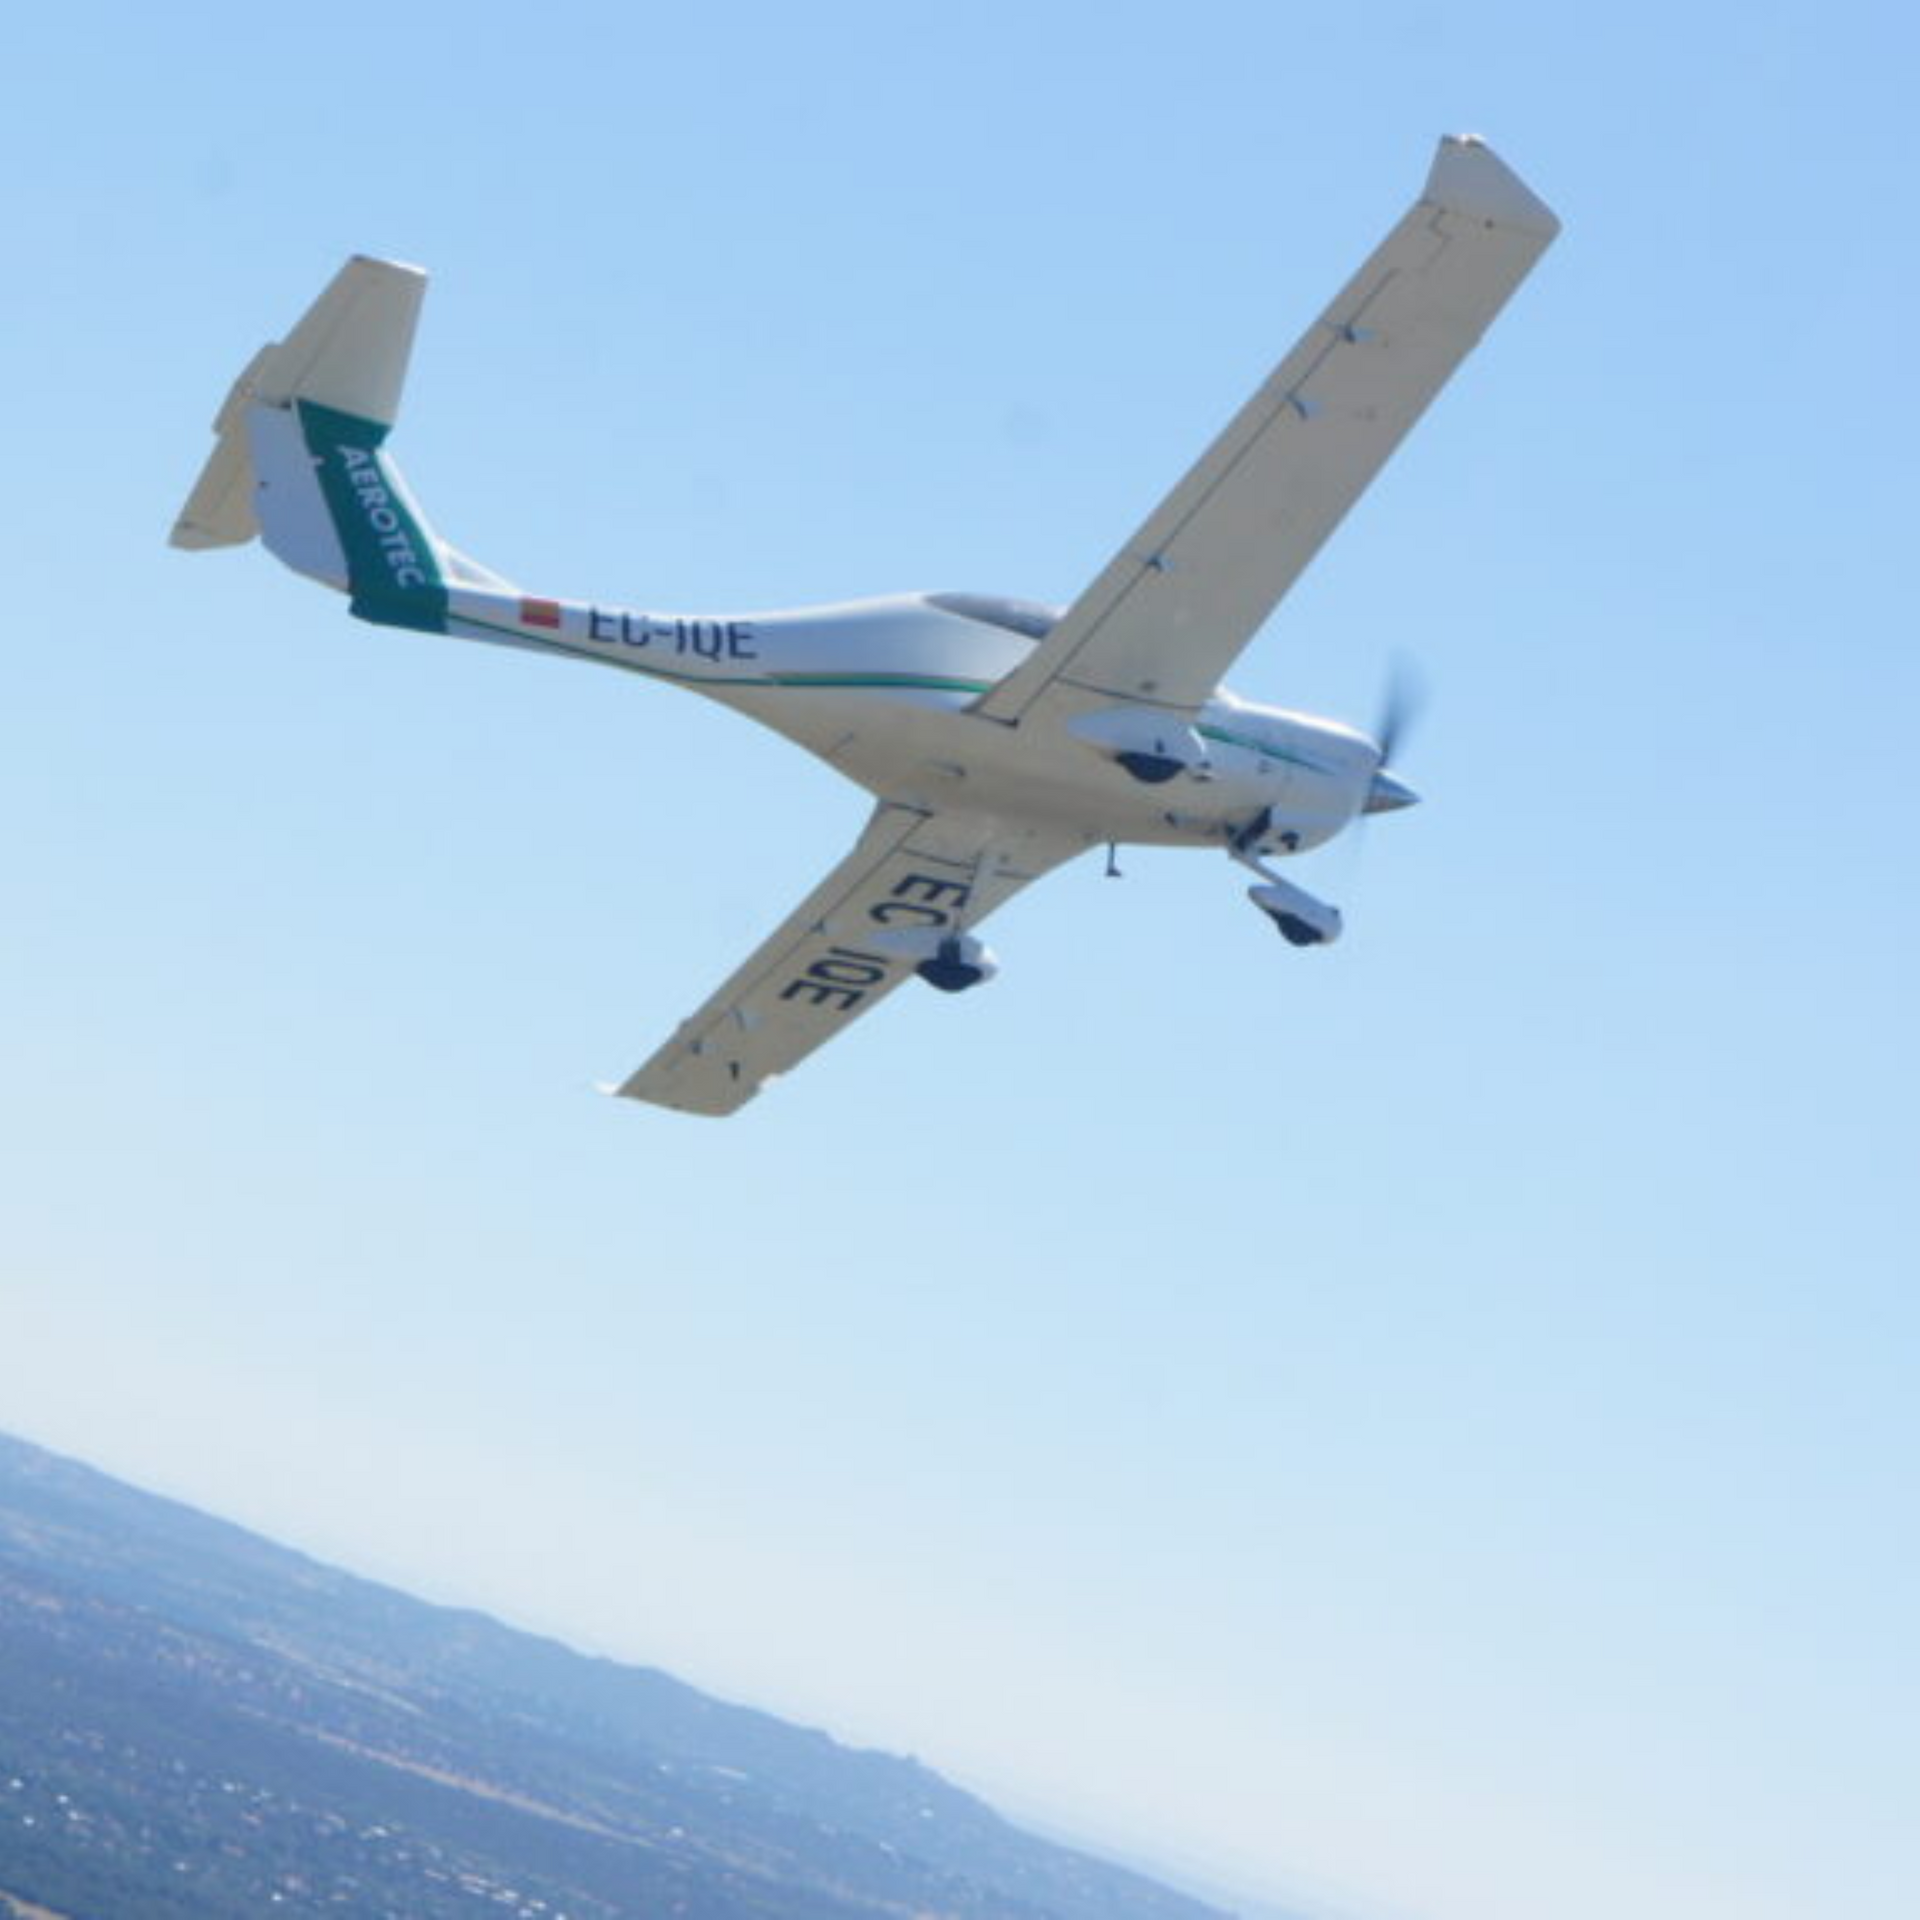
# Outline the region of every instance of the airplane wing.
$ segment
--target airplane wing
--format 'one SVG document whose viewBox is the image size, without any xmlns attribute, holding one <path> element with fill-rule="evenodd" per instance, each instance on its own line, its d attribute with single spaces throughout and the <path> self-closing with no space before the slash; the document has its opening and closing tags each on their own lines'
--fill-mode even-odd
<svg viewBox="0 0 1920 1920">
<path fill-rule="evenodd" d="M 1073 605 L 1029 659 L 982 698 L 975 712 L 1014 725 L 1048 691 L 1079 707 L 1107 698 L 1192 710 L 1200 706 L 1560 230 L 1556 217 L 1485 144 L 1450 138 L 1442 141 L 1421 198 L 1194 467 Z"/>
<path fill-rule="evenodd" d="M 881 803 L 852 851 L 755 953 L 653 1057 L 614 1091 L 623 1096 L 703 1115 L 729 1115 L 750 1100 L 766 1080 L 789 1069 L 862 1016 L 913 973 L 918 956 L 888 948 L 891 940 L 942 931 L 969 931 L 1028 882 L 1083 849 L 1083 839 L 976 818 Z"/>
</svg>

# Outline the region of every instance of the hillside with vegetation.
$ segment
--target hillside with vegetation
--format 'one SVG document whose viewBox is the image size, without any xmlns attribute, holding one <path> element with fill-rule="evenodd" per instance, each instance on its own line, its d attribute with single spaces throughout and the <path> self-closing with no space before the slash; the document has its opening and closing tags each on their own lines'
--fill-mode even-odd
<svg viewBox="0 0 1920 1920">
<path fill-rule="evenodd" d="M 0 1435 L 0 1906 L 80 1920 L 255 1920 L 269 1914 L 391 1915 L 396 1920 L 628 1920 L 1209 1920 L 1212 1910 L 1134 1874 L 1026 1834 L 916 1762 L 847 1748 L 827 1737 L 706 1696 L 660 1672 L 585 1657 L 477 1614 L 427 1605 Z"/>
</svg>

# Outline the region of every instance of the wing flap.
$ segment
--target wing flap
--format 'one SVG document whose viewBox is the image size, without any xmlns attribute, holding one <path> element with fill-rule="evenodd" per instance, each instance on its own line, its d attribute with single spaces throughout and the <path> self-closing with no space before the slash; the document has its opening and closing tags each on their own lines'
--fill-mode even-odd
<svg viewBox="0 0 1920 1920">
<path fill-rule="evenodd" d="M 932 814 L 884 802 L 875 812 L 852 852 L 656 1054 L 615 1090 L 620 1096 L 714 1117 L 737 1111 L 773 1076 L 787 1071 L 871 1009 L 914 973 L 914 959 L 885 948 L 886 934 L 948 929 L 969 931 L 1020 888 L 1081 848 L 1080 841 L 964 816 Z"/>
<path fill-rule="evenodd" d="M 1424 193 L 1260 389 L 1024 664 L 983 698 L 976 710 L 985 718 L 1016 724 L 1050 688 L 1192 711 L 1200 706 L 1522 281 L 1559 228 L 1554 216 L 1490 150 L 1476 141 L 1443 140 Z"/>
</svg>

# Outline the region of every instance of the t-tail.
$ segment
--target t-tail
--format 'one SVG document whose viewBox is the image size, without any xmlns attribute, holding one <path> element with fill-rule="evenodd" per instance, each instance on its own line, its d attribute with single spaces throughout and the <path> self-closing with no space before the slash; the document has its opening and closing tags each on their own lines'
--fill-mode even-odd
<svg viewBox="0 0 1920 1920">
<path fill-rule="evenodd" d="M 507 590 L 508 583 L 457 552 L 434 534 L 383 447 L 397 414 L 427 277 L 418 268 L 357 256 L 345 265 L 284 341 L 264 346 L 239 377 L 213 425 L 217 443 L 171 534 L 174 546 L 196 550 L 244 543 L 257 535 L 287 566 L 350 595 L 353 613 L 381 624 L 447 632 L 450 588 Z"/>
<path fill-rule="evenodd" d="M 743 615 L 678 614 L 532 595 L 462 555 L 434 532 L 388 453 L 428 278 L 418 268 L 357 256 L 346 263 L 285 339 L 262 348 L 239 377 L 213 424 L 216 444 L 171 533 L 173 545 L 191 550 L 241 545 L 257 537 L 289 568 L 349 595 L 353 613 L 369 621 L 608 665 L 699 691 L 822 750 L 849 737 L 847 719 L 826 696 L 963 706 L 1032 650 L 1031 626 L 977 613 L 980 597 L 907 595 L 830 607 Z"/>
</svg>

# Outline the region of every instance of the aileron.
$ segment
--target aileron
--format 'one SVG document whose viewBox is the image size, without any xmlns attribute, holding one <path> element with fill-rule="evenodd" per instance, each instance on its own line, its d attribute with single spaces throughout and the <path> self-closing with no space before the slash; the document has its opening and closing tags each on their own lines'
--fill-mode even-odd
<svg viewBox="0 0 1920 1920">
<path fill-rule="evenodd" d="M 1080 848 L 1080 839 L 881 804 L 850 854 L 654 1056 L 615 1090 L 619 1095 L 692 1112 L 724 1116 L 748 1102 L 770 1078 L 786 1071 L 877 1005 L 929 960 L 942 937 L 966 935 L 1019 888 Z"/>
</svg>

